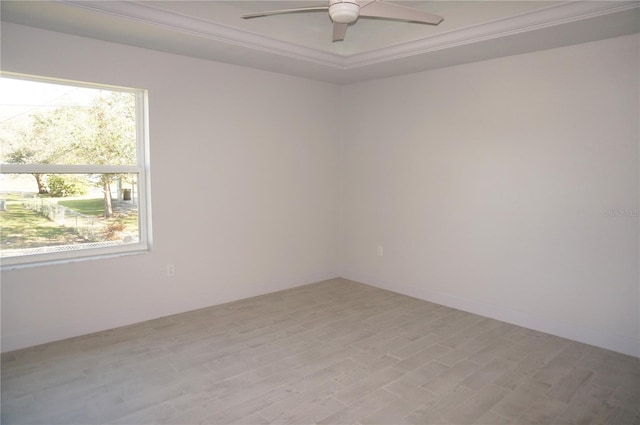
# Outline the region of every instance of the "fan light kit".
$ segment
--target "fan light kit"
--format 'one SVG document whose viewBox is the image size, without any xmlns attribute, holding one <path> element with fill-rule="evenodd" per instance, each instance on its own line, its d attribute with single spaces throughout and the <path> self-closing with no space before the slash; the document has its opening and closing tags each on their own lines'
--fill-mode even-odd
<svg viewBox="0 0 640 425">
<path fill-rule="evenodd" d="M 248 19 L 283 14 L 310 12 L 328 11 L 330 19 L 333 23 L 333 41 L 342 41 L 346 35 L 347 27 L 353 24 L 360 18 L 370 18 L 400 21 L 432 25 L 438 25 L 444 18 L 421 10 L 384 2 L 380 0 L 328 0 L 328 6 L 315 6 L 300 8 L 275 10 L 243 15 L 242 18 Z"/>
<path fill-rule="evenodd" d="M 342 24 L 349 24 L 355 22 L 359 16 L 360 6 L 356 3 L 337 0 L 331 0 L 330 5 L 328 10 L 330 17 L 332 21 Z"/>
</svg>

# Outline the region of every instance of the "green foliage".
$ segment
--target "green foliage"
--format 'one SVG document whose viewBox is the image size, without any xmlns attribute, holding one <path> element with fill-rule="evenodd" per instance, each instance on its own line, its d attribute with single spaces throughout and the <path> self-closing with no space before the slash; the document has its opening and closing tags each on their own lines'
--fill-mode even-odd
<svg viewBox="0 0 640 425">
<path fill-rule="evenodd" d="M 38 152 L 29 146 L 19 146 L 6 154 L 5 160 L 7 163 L 18 164 L 22 164 L 33 163 L 37 161 Z"/>
<path fill-rule="evenodd" d="M 47 175 L 47 180 L 48 192 L 51 197 L 63 197 L 78 196 L 86 194 L 88 190 L 86 183 L 80 178 L 72 176 L 55 174 L 53 175 Z"/>
<path fill-rule="evenodd" d="M 42 110 L 32 114 L 28 124 L 11 126 L 7 125 L 0 134 L 0 140 L 2 148 L 2 161 L 6 163 L 63 164 L 74 164 L 117 165 L 136 164 L 136 134 L 135 95 L 131 93 L 102 91 L 94 99 L 90 107 L 74 106 L 61 107 L 50 110 Z"/>
<path fill-rule="evenodd" d="M 97 97 L 87 112 L 88 116 L 85 122 L 85 130 L 82 140 L 78 141 L 77 149 L 82 150 L 85 160 L 90 160 L 92 164 L 106 164 L 117 165 L 136 164 L 136 154 L 135 97 L 130 93 L 110 92 L 102 96 Z"/>
<path fill-rule="evenodd" d="M 0 133 L 0 143 L 3 163 L 58 164 L 127 165 L 136 163 L 136 102 L 134 93 L 107 91 L 97 91 L 90 106 L 69 106 L 48 110 L 42 110 L 32 115 L 27 125 L 20 125 L 5 126 Z M 72 196 L 86 192 L 87 189 L 65 177 L 56 178 L 50 175 L 48 186 L 42 175 L 34 174 L 38 187 L 38 192 L 42 194 L 49 193 L 54 197 Z M 111 199 L 111 182 L 126 177 L 113 174 L 105 174 L 96 179 L 96 185 L 102 188 L 104 195 L 104 214 L 107 218 L 112 214 Z"/>
</svg>

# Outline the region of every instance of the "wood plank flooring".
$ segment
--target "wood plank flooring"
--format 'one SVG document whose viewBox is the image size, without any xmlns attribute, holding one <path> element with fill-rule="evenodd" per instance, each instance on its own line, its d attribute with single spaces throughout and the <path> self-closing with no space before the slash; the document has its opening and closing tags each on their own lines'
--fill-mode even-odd
<svg viewBox="0 0 640 425">
<path fill-rule="evenodd" d="M 640 425 L 640 360 L 635 358 L 341 279 L 337 279 L 14 352 L 2 354 L 2 424 L 477 424 Z"/>
</svg>

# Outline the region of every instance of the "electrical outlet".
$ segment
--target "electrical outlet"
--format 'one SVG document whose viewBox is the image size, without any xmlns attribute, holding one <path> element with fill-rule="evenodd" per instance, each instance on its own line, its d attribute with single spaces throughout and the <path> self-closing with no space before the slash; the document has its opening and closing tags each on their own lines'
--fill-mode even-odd
<svg viewBox="0 0 640 425">
<path fill-rule="evenodd" d="M 170 277 L 175 275 L 175 268 L 174 264 L 167 264 L 166 273 L 167 271 L 167 276 L 169 276 Z"/>
<path fill-rule="evenodd" d="M 377 255 L 379 256 L 383 256 L 383 247 L 382 245 L 378 245 L 377 248 Z"/>
</svg>

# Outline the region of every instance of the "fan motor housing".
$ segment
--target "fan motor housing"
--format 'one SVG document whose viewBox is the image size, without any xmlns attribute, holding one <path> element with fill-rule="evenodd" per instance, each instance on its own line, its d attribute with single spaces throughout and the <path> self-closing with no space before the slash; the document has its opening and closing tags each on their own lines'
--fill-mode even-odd
<svg viewBox="0 0 640 425">
<path fill-rule="evenodd" d="M 333 22 L 344 24 L 349 24 L 354 22 L 358 19 L 360 7 L 357 3 L 353 2 L 344 1 L 338 0 L 332 0 L 329 7 L 329 14 Z"/>
</svg>

